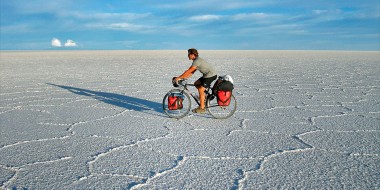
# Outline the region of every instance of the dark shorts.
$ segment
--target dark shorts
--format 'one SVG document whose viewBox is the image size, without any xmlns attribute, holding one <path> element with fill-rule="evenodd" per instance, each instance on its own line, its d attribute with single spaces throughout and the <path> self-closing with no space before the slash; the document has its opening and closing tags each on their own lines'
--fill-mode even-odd
<svg viewBox="0 0 380 190">
<path fill-rule="evenodd" d="M 202 84 L 200 85 L 206 88 L 210 87 L 211 83 L 215 80 L 217 79 L 217 75 L 214 76 L 209 78 L 206 78 L 202 77 L 197 80 L 198 81 Z"/>
</svg>

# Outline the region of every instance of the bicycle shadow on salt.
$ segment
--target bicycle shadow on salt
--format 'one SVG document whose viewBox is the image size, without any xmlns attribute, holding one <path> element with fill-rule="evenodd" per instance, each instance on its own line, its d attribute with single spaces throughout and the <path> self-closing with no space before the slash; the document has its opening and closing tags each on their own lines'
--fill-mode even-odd
<svg viewBox="0 0 380 190">
<path fill-rule="evenodd" d="M 60 85 L 50 83 L 46 83 L 46 84 L 61 88 L 78 95 L 90 97 L 99 101 L 112 105 L 127 109 L 128 110 L 132 110 L 146 113 L 159 116 L 165 116 L 163 115 L 162 104 L 160 103 L 154 102 L 147 100 L 119 94 L 106 92 L 96 91 L 85 89 L 75 87 Z"/>
</svg>

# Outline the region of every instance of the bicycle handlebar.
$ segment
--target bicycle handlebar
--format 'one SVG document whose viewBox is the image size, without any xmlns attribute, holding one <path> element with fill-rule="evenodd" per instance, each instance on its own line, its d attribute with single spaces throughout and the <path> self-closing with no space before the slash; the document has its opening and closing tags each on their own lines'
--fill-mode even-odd
<svg viewBox="0 0 380 190">
<path fill-rule="evenodd" d="M 178 81 L 178 85 L 182 86 L 186 86 L 187 84 L 187 80 L 185 79 L 180 80 Z"/>
<path fill-rule="evenodd" d="M 172 83 L 174 87 L 177 87 L 182 86 L 184 87 L 189 84 L 187 84 L 187 79 L 183 79 L 178 81 L 176 81 L 175 82 L 174 77 Z"/>
</svg>

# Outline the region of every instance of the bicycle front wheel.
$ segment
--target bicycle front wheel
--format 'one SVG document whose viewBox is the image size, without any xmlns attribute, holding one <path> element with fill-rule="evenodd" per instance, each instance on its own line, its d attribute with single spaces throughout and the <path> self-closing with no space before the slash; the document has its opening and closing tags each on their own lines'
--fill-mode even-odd
<svg viewBox="0 0 380 190">
<path fill-rule="evenodd" d="M 225 119 L 230 117 L 235 113 L 237 106 L 237 102 L 234 95 L 232 93 L 230 103 L 228 106 L 219 106 L 217 101 L 217 97 L 216 97 L 213 95 L 207 99 L 206 106 L 208 111 L 214 118 L 221 119 Z"/>
<path fill-rule="evenodd" d="M 178 89 L 174 89 L 172 90 L 171 90 L 164 96 L 163 101 L 162 103 L 164 112 L 170 117 L 173 118 L 177 118 L 177 119 L 185 117 L 190 111 L 191 107 L 191 101 L 190 97 L 185 91 Z M 182 105 L 173 107 L 174 106 L 169 106 L 170 103 L 169 98 L 173 96 L 179 97 L 182 99 L 181 102 Z"/>
</svg>

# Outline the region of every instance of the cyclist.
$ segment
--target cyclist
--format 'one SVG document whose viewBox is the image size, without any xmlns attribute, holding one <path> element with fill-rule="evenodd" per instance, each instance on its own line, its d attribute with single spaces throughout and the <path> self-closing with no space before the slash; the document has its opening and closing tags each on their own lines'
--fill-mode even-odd
<svg viewBox="0 0 380 190">
<path fill-rule="evenodd" d="M 190 77 L 198 70 L 203 74 L 203 76 L 197 80 L 194 84 L 198 90 L 199 94 L 200 104 L 200 106 L 192 111 L 195 113 L 205 113 L 205 91 L 217 77 L 217 73 L 214 67 L 206 61 L 204 59 L 200 58 L 198 52 L 195 48 L 190 48 L 192 49 L 188 49 L 188 58 L 193 61 L 192 64 L 189 69 L 186 70 L 183 74 L 178 77 L 176 77 L 174 82 L 178 83 L 179 80 L 186 79 Z"/>
</svg>

